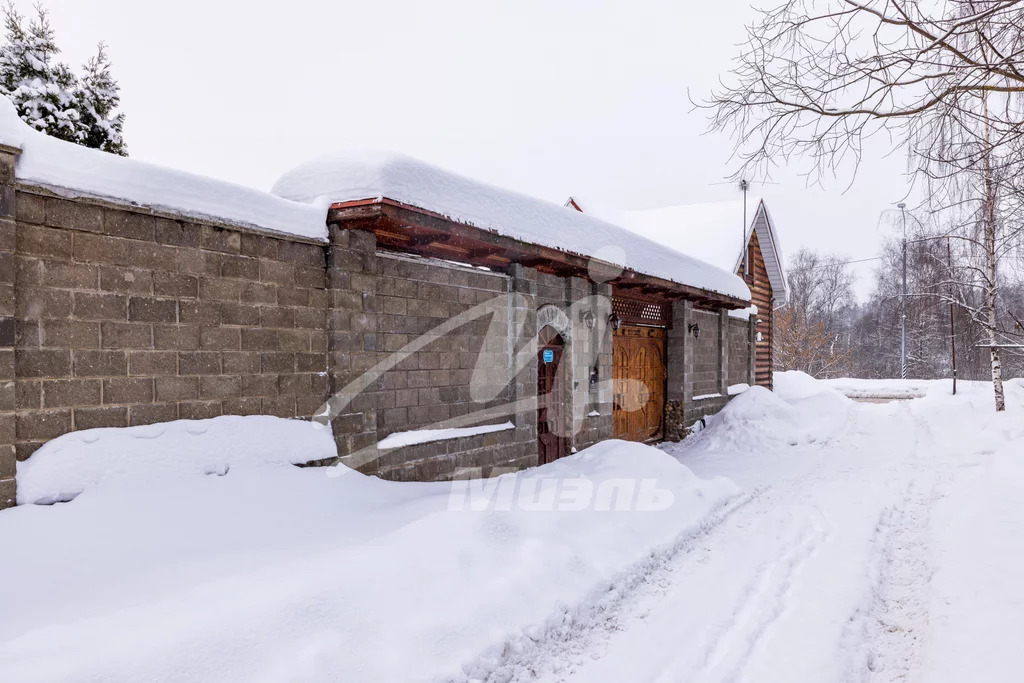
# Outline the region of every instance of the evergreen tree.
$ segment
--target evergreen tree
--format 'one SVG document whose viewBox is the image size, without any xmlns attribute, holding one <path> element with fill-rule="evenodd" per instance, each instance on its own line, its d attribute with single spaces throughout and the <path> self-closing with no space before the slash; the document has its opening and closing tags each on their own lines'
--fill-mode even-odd
<svg viewBox="0 0 1024 683">
<path fill-rule="evenodd" d="M 40 5 L 35 6 L 36 16 L 25 30 L 23 19 L 10 1 L 4 9 L 7 44 L 0 48 L 0 87 L 15 105 L 21 118 L 37 129 L 55 137 L 72 142 L 81 142 L 80 118 L 75 99 L 77 80 L 66 64 L 55 62 L 59 52 L 46 10 Z"/>
<path fill-rule="evenodd" d="M 106 53 L 104 44 L 100 42 L 96 55 L 86 63 L 80 85 L 76 92 L 77 107 L 80 117 L 81 144 L 119 155 L 128 156 L 122 135 L 124 113 L 115 113 L 120 101 L 118 84 L 110 74 L 110 63 Z"/>
<path fill-rule="evenodd" d="M 122 136 L 124 115 L 116 111 L 119 105 L 119 86 L 110 73 L 110 64 L 104 45 L 100 44 L 97 53 L 83 66 L 84 74 L 80 81 L 66 64 L 56 61 L 60 52 L 45 9 L 39 4 L 35 5 L 36 15 L 26 29 L 24 19 L 9 0 L 3 11 L 7 43 L 0 48 L 0 94 L 6 95 L 14 104 L 21 118 L 35 128 L 57 138 L 120 155 L 128 155 Z"/>
</svg>

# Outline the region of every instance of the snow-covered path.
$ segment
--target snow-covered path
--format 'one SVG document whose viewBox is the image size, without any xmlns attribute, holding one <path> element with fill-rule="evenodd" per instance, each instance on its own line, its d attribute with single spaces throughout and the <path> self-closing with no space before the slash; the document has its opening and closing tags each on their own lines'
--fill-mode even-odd
<svg viewBox="0 0 1024 683">
<path fill-rule="evenodd" d="M 858 404 L 834 411 L 840 422 L 810 427 L 811 440 L 780 450 L 768 443 L 754 459 L 748 450 L 712 439 L 670 448 L 700 476 L 726 475 L 753 494 L 693 547 L 679 554 L 626 601 L 607 624 L 538 665 L 541 681 L 608 683 L 630 680 L 662 683 L 908 681 L 1016 680 L 1017 655 L 1013 647 L 1002 650 L 987 643 L 991 617 L 1005 630 L 999 640 L 1008 644 L 1021 635 L 1021 588 L 1001 585 L 994 595 L 972 577 L 979 569 L 1002 560 L 991 546 L 966 557 L 960 550 L 973 533 L 985 540 L 989 519 L 974 516 L 988 486 L 968 472 L 981 467 L 977 458 L 994 456 L 993 443 L 961 435 L 964 421 L 934 414 L 944 406 L 911 401 L 885 404 Z M 1023 524 L 1007 519 L 1002 541 L 1020 541 Z M 1016 595 L 1014 616 L 1000 615 L 999 601 Z M 978 662 L 963 659 L 964 652 L 983 658 L 988 677 L 975 678 Z M 998 440 L 1020 454 L 1020 447 L 1004 434 Z M 939 558 L 948 578 L 934 583 Z M 966 588 L 985 595 L 991 604 L 976 596 L 964 600 Z M 1003 578 L 1013 568 L 1005 565 L 989 572 Z M 1021 553 L 1020 545 L 1002 552 Z M 975 624 L 970 633 L 962 620 Z"/>
</svg>

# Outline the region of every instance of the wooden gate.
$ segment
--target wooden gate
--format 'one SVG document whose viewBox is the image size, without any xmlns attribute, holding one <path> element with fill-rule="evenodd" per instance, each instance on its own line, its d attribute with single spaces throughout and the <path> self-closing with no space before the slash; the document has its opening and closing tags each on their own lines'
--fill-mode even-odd
<svg viewBox="0 0 1024 683">
<path fill-rule="evenodd" d="M 564 435 L 566 430 L 566 399 L 563 362 L 564 340 L 549 326 L 545 326 L 540 333 L 538 356 L 537 413 L 537 425 L 539 464 L 548 463 L 567 455 L 567 440 Z"/>
<path fill-rule="evenodd" d="M 666 329 L 623 325 L 613 333 L 613 362 L 614 398 L 613 421 L 615 438 L 643 442 L 661 438 L 663 434 L 666 382 Z"/>
</svg>

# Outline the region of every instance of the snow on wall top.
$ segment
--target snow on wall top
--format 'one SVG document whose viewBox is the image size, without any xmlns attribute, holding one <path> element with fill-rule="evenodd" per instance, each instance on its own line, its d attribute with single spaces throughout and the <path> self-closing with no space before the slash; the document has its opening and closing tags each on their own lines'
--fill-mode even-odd
<svg viewBox="0 0 1024 683">
<path fill-rule="evenodd" d="M 0 97 L 0 143 L 23 150 L 15 168 L 18 181 L 47 187 L 64 196 L 83 196 L 127 203 L 156 210 L 163 210 L 196 218 L 242 225 L 273 232 L 326 241 L 326 207 L 294 202 L 254 189 L 103 152 L 53 138 L 33 129 L 19 118 L 13 104 L 6 97 Z"/>
<path fill-rule="evenodd" d="M 682 284 L 746 300 L 750 300 L 750 292 L 743 280 L 732 273 L 694 257 L 674 251 L 614 224 L 556 204 L 473 180 L 408 157 L 385 152 L 363 152 L 356 154 L 326 156 L 304 164 L 287 173 L 276 182 L 271 192 L 286 199 L 319 204 L 370 199 L 386 198 L 445 216 L 453 221 L 474 226 L 525 242 L 534 243 L 583 256 L 590 256 L 615 265 Z"/>
</svg>

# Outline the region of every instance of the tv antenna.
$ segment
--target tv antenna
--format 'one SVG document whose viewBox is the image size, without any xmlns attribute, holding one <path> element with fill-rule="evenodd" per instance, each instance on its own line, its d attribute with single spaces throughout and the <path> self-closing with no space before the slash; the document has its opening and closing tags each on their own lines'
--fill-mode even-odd
<svg viewBox="0 0 1024 683">
<path fill-rule="evenodd" d="M 742 241 L 741 246 L 744 256 L 742 261 L 744 277 L 748 274 L 750 266 L 749 259 L 749 249 L 747 249 L 747 205 L 748 193 L 752 184 L 756 183 L 760 185 L 777 185 L 780 183 L 763 180 L 751 181 L 744 178 L 739 180 L 738 187 L 743 194 L 743 214 L 742 233 L 741 237 Z M 731 184 L 735 181 L 722 181 L 708 184 L 714 186 Z"/>
<path fill-rule="evenodd" d="M 739 188 L 743 194 L 743 216 L 741 246 L 743 255 L 743 262 L 744 266 L 743 271 L 745 277 L 749 276 L 749 250 L 747 246 L 747 199 L 750 183 L 745 179 L 739 180 Z"/>
</svg>

